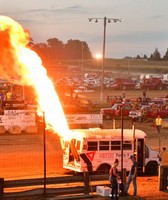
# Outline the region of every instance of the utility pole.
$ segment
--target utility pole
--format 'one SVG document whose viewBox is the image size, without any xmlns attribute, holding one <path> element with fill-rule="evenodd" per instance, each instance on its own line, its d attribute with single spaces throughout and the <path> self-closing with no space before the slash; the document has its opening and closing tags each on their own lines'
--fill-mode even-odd
<svg viewBox="0 0 168 200">
<path fill-rule="evenodd" d="M 84 46 L 83 44 L 83 40 L 82 43 L 82 47 L 81 51 L 82 49 L 81 55 L 81 59 L 82 73 L 82 86 L 84 86 L 84 67 L 83 60 L 84 62 L 84 57 L 83 52 L 84 54 L 83 50 Z"/>
<path fill-rule="evenodd" d="M 107 22 L 110 23 L 113 21 L 114 23 L 118 22 L 122 22 L 122 19 L 113 18 L 109 18 L 106 17 L 102 18 L 88 18 L 90 23 L 92 20 L 95 20 L 95 23 L 98 23 L 99 20 L 103 20 L 104 29 L 103 36 L 103 46 L 102 61 L 102 66 L 101 81 L 101 90 L 100 97 L 101 101 L 103 100 L 103 96 L 104 82 L 104 73 L 105 57 L 105 51 L 106 35 L 106 28 Z"/>
</svg>

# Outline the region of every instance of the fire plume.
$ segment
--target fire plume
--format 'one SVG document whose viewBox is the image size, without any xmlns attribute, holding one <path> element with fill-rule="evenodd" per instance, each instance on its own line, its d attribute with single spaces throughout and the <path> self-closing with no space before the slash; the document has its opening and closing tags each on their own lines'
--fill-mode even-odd
<svg viewBox="0 0 168 200">
<path fill-rule="evenodd" d="M 12 82 L 13 78 L 17 78 L 20 85 L 32 85 L 36 91 L 37 97 L 37 101 L 41 110 L 45 113 L 45 121 L 51 125 L 54 131 L 64 138 L 68 138 L 69 128 L 65 117 L 58 97 L 52 82 L 47 75 L 46 69 L 45 69 L 39 56 L 35 52 L 26 47 L 29 42 L 29 33 L 23 29 L 21 25 L 12 19 L 8 17 L 4 16 L 0 16 L 0 52 L 1 56 L 0 63 L 0 72 L 7 80 Z"/>
</svg>

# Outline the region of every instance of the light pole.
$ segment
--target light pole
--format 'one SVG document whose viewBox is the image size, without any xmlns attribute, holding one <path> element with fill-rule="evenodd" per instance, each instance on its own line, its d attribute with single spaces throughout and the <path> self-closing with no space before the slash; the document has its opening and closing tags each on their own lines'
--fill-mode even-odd
<svg viewBox="0 0 168 200">
<path fill-rule="evenodd" d="M 106 17 L 102 18 L 88 18 L 90 23 L 92 20 L 96 20 L 95 21 L 96 24 L 99 20 L 103 20 L 104 29 L 103 36 L 103 46 L 102 61 L 102 68 L 101 83 L 101 93 L 100 98 L 102 102 L 103 99 L 103 95 L 104 79 L 104 71 L 105 55 L 105 51 L 106 35 L 106 28 L 107 22 L 109 23 L 113 22 L 112 21 L 116 23 L 117 22 L 121 22 L 122 20 L 123 19 L 109 18 Z"/>
<path fill-rule="evenodd" d="M 124 128 L 123 113 L 123 106 L 121 106 L 121 192 L 123 193 L 124 188 L 123 187 L 123 179 L 124 181 L 123 174 L 124 176 L 123 171 L 123 144 L 124 132 Z"/>
<path fill-rule="evenodd" d="M 82 42 L 82 49 L 80 50 L 82 50 L 81 54 L 81 58 L 82 64 L 81 62 L 82 68 L 82 86 L 84 86 L 84 74 L 83 61 L 84 57 L 83 52 L 84 54 L 83 50 L 84 46 L 83 45 L 83 40 Z"/>
<path fill-rule="evenodd" d="M 43 193 L 45 200 L 46 198 L 46 134 L 45 130 L 46 126 L 45 119 L 45 114 L 46 113 L 42 112 L 42 118 L 43 116 L 42 120 L 44 121 L 42 121 L 43 135 L 43 146 L 44 160 L 44 186 L 43 184 L 44 188 L 44 195 Z"/>
</svg>

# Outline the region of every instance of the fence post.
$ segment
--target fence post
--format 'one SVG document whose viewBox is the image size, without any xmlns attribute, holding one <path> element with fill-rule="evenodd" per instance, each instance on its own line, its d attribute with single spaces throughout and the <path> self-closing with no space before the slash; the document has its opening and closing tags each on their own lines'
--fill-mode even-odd
<svg viewBox="0 0 168 200">
<path fill-rule="evenodd" d="M 159 166 L 158 175 L 158 177 L 159 181 L 158 179 L 159 187 L 159 191 L 162 191 L 162 180 L 161 176 L 162 172 L 161 173 L 162 169 L 162 166 Z"/>
<path fill-rule="evenodd" d="M 4 178 L 0 178 L 0 198 L 3 197 L 4 187 Z"/>
<path fill-rule="evenodd" d="M 89 172 L 85 172 L 83 173 L 84 177 L 84 194 L 85 196 L 89 195 L 90 191 L 90 186 L 89 182 L 90 184 Z"/>
<path fill-rule="evenodd" d="M 123 168 L 123 181 L 122 179 L 123 183 L 121 184 L 123 184 L 123 188 L 125 188 L 126 182 L 126 168 Z"/>
<path fill-rule="evenodd" d="M 162 165 L 164 166 L 159 166 L 159 190 L 162 191 L 167 189 L 167 182 L 168 170 L 168 166 L 166 166 Z"/>
</svg>

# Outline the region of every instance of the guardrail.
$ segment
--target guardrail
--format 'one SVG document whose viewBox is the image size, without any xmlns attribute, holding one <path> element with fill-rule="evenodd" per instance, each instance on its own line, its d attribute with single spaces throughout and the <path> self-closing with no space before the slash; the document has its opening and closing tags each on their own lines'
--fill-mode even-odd
<svg viewBox="0 0 168 200">
<path fill-rule="evenodd" d="M 17 197 L 17 199 L 20 197 L 31 197 L 35 196 L 48 197 L 56 196 L 59 197 L 63 195 L 65 196 L 69 195 L 73 195 L 90 196 L 96 191 L 96 186 L 100 186 L 104 185 L 109 186 L 110 184 L 108 175 L 91 175 L 87 172 L 80 175 L 71 176 L 55 177 L 46 178 L 46 180 L 43 179 L 45 178 L 28 179 L 14 180 L 8 180 L 6 181 L 2 178 L 0 178 L 0 199 L 4 199 L 3 200 Z"/>
</svg>

